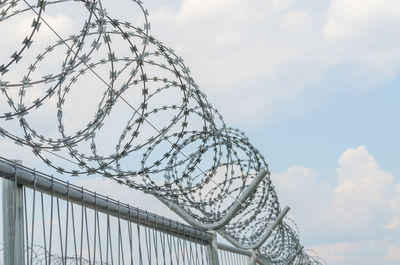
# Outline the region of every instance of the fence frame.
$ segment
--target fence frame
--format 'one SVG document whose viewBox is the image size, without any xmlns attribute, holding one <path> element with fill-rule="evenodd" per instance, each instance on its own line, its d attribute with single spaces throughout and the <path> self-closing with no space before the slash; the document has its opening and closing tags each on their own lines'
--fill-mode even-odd
<svg viewBox="0 0 400 265">
<path fill-rule="evenodd" d="M 249 257 L 249 264 L 257 263 L 261 265 L 267 265 L 255 254 L 254 250 L 242 249 L 217 242 L 217 237 L 215 232 L 209 232 L 154 214 L 98 194 L 86 189 L 74 185 L 24 166 L 17 162 L 0 157 L 0 177 L 3 180 L 3 196 L 7 193 L 4 189 L 12 189 L 16 186 L 21 189 L 25 187 L 50 195 L 60 199 L 69 201 L 110 215 L 116 217 L 165 233 L 196 243 L 208 246 L 211 265 L 219 265 L 218 256 L 218 249 Z M 15 220 L 15 215 L 5 214 L 3 201 L 3 222 L 24 222 L 21 215 L 22 220 Z M 23 250 L 23 246 L 13 245 L 18 247 L 12 250 L 18 255 Z M 7 239 L 3 244 L 16 244 Z M 11 264 L 9 260 L 5 258 L 5 265 Z M 24 265 L 22 258 L 20 263 L 13 264 Z M 8 185 L 4 185 L 5 182 L 9 182 Z"/>
</svg>

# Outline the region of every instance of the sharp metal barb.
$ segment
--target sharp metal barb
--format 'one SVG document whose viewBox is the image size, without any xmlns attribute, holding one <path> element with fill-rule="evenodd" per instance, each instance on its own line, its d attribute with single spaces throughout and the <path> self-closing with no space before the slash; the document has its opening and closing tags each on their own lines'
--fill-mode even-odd
<svg viewBox="0 0 400 265">
<path fill-rule="evenodd" d="M 214 227 L 239 245 L 250 248 L 255 245 L 260 256 L 270 263 L 283 263 L 295 252 L 300 244 L 296 226 L 286 219 L 281 222 L 281 207 L 270 177 L 266 160 L 244 133 L 227 125 L 217 109 L 213 107 L 192 77 L 189 69 L 179 55 L 150 34 L 150 24 L 147 11 L 140 0 L 131 0 L 137 12 L 134 22 L 112 17 L 100 0 L 85 0 L 39 1 L 34 5 L 24 1 L 0 1 L 0 23 L 11 22 L 15 25 L 29 14 L 33 19 L 19 43 L 5 43 L 4 46 L 16 47 L 2 58 L 9 58 L 0 63 L 0 135 L 19 145 L 27 147 L 47 165 L 60 173 L 74 176 L 101 175 L 133 188 L 156 196 L 192 218 L 199 226 Z M 53 9 L 63 7 L 64 12 L 69 12 L 68 5 L 83 9 L 86 13 L 76 24 L 82 23 L 76 32 L 70 32 L 67 37 L 57 31 L 45 16 Z M 69 220 L 69 210 L 73 216 L 73 205 L 67 202 L 65 239 L 62 234 L 58 198 L 56 202 L 63 265 L 67 263 L 69 226 L 75 229 L 74 220 Z M 180 257 L 186 262 L 197 262 L 204 258 L 203 253 L 179 251 L 182 247 L 180 239 L 167 238 L 170 255 Z M 86 209 L 82 204 L 80 247 L 73 232 L 75 259 L 77 265 L 78 246 L 81 265 L 85 239 L 82 234 L 86 230 L 86 245 L 90 247 L 88 219 Z M 95 262 L 97 255 L 102 259 L 98 212 L 94 211 L 93 251 L 87 249 L 89 262 Z M 158 244 L 167 244 L 154 233 L 155 245 L 147 244 L 148 231 L 145 227 L 144 232 L 149 261 L 156 261 L 167 253 L 158 251 Z M 105 263 L 114 262 L 109 215 L 107 219 Z M 53 128 L 42 132 L 43 120 L 36 118 L 51 109 L 55 110 Z M 126 237 L 119 226 L 116 258 L 124 264 L 124 248 L 119 241 Z M 44 264 L 52 264 L 52 251 L 53 225 L 51 221 L 48 242 L 49 249 Z M 40 32 L 48 30 L 57 38 L 50 38 L 43 48 Z M 70 122 L 76 111 L 91 110 L 80 114 L 83 118 L 78 125 Z M 25 259 L 33 261 L 33 232 L 31 231 L 31 248 Z M 253 182 L 264 169 L 266 177 L 258 182 Z M 232 263 L 236 257 L 227 255 L 222 258 Z M 46 235 L 43 231 L 45 242 L 44 253 L 47 253 Z M 45 62 L 59 60 L 51 66 Z M 53 201 L 51 201 L 51 215 L 53 215 Z M 264 231 L 273 224 L 273 230 Z M 304 259 L 310 258 L 305 252 Z M 145 262 L 140 255 L 140 263 Z M 138 226 L 138 237 L 141 232 Z"/>
</svg>

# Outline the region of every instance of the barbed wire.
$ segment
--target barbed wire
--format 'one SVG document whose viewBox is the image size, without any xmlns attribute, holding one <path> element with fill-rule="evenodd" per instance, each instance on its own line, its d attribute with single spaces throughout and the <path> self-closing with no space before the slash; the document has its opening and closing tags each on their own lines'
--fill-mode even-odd
<svg viewBox="0 0 400 265">
<path fill-rule="evenodd" d="M 139 0 L 126 1 L 134 4 L 141 17 L 134 18 L 135 22 L 121 21 L 107 12 L 101 1 L 95 0 L 74 1 L 70 0 L 49 1 L 39 0 L 31 4 L 24 0 L 0 1 L 0 25 L 34 18 L 19 46 L 11 41 L 16 50 L 11 52 L 7 60 L 0 62 L 0 88 L 5 104 L 0 105 L 0 120 L 6 125 L 0 127 L 0 135 L 11 139 L 17 144 L 28 147 L 49 166 L 62 173 L 78 176 L 93 174 L 102 175 L 139 190 L 157 195 L 180 206 L 200 223 L 212 223 L 221 219 L 262 169 L 268 170 L 268 166 L 263 156 L 250 142 L 243 132 L 226 125 L 221 115 L 209 102 L 191 76 L 189 69 L 174 51 L 149 34 L 150 27 L 148 12 Z M 230 223 L 223 228 L 224 232 L 242 244 L 251 246 L 280 213 L 279 201 L 267 171 L 267 176 Z M 258 251 L 274 264 L 283 264 L 300 246 L 298 232 L 284 221 Z M 68 13 L 68 8 L 83 10 L 87 15 L 74 21 L 81 26 L 74 33 L 64 37 L 52 27 L 45 16 L 61 7 Z M 77 109 L 76 98 L 70 98 L 73 93 L 85 95 L 88 109 L 97 103 L 90 119 L 87 123 L 79 127 L 73 125 L 80 117 L 71 118 L 71 110 Z M 52 109 L 56 129 L 40 132 L 45 122 L 38 117 Z M 50 41 L 36 36 L 46 28 L 58 38 Z M 307 260 L 310 264 L 319 264 L 318 260 L 302 252 L 300 262 Z M 85 89 L 96 93 L 86 96 Z M 144 26 L 137 26 L 136 20 L 141 20 Z M 45 60 L 52 61 L 49 66 Z"/>
<path fill-rule="evenodd" d="M 93 264 L 95 265 L 104 264 L 108 263 L 102 263 L 98 261 L 91 262 L 85 258 L 81 257 L 64 257 L 60 255 L 54 254 L 49 253 L 43 246 L 35 245 L 31 248 L 27 248 L 24 250 L 33 255 L 27 259 L 28 264 L 35 265 L 51 264 L 52 265 L 74 265 L 78 264 L 87 265 Z M 0 257 L 3 257 L 4 254 L 3 251 L 4 248 L 3 243 L 0 242 Z M 0 264 L 3 264 L 3 259 L 0 259 Z"/>
</svg>

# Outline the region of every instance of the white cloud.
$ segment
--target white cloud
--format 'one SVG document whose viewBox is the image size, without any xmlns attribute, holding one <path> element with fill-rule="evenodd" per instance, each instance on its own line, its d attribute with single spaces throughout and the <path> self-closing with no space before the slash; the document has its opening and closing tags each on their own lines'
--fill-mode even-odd
<svg viewBox="0 0 400 265">
<path fill-rule="evenodd" d="M 10 160 L 22 160 L 24 165 L 32 165 L 32 163 L 35 159 L 33 154 L 30 149 L 23 146 L 19 146 L 9 139 L 0 137 L 0 156 Z"/>
<path fill-rule="evenodd" d="M 276 187 L 281 203 L 286 202 L 292 207 L 291 214 L 299 227 L 302 241 L 322 242 L 311 247 L 323 258 L 327 260 L 329 264 L 375 264 L 381 260 L 386 260 L 389 264 L 399 256 L 397 252 L 398 245 L 400 213 L 398 209 L 400 195 L 399 182 L 392 174 L 381 169 L 374 158 L 363 145 L 356 148 L 346 150 L 339 158 L 336 173 L 337 184 L 328 183 L 326 179 L 321 178 L 315 170 L 297 166 L 292 167 L 282 174 L 273 174 L 272 179 Z"/>
<path fill-rule="evenodd" d="M 374 0 L 336 0 L 331 2 L 323 32 L 324 39 L 334 51 L 337 62 L 343 63 L 350 62 L 357 63 L 359 70 L 366 72 L 370 72 L 377 78 L 385 79 L 398 73 L 400 53 L 399 49 L 400 39 L 397 33 L 400 23 L 400 2 L 393 0 L 384 1 Z"/>
<path fill-rule="evenodd" d="M 224 32 L 219 36 L 217 36 L 214 40 L 214 42 L 218 45 L 223 46 L 227 46 L 235 44 L 239 41 L 240 41 L 241 36 L 240 35 L 237 31 L 233 30 L 228 30 Z"/>
<path fill-rule="evenodd" d="M 309 13 L 302 11 L 288 11 L 283 17 L 281 25 L 282 30 L 286 32 L 290 32 L 294 34 L 299 34 L 306 33 L 309 28 L 310 28 L 312 21 L 312 19 Z"/>
<path fill-rule="evenodd" d="M 375 160 L 368 152 L 365 147 L 362 146 L 355 149 L 349 149 L 341 156 L 338 162 L 340 167 L 337 169 L 338 181 L 338 185 L 335 189 L 331 208 L 333 216 L 341 216 L 335 219 L 338 226 L 359 226 L 363 227 L 364 224 L 371 224 L 377 217 L 381 209 L 389 210 L 388 203 L 393 194 L 393 186 L 394 178 L 391 174 L 380 169 Z"/>
<path fill-rule="evenodd" d="M 363 73 L 358 78 L 386 79 L 398 72 L 400 53 L 397 29 L 400 24 L 400 4 L 394 0 L 381 1 L 375 0 L 333 0 L 327 10 L 301 10 L 295 7 L 294 1 L 268 1 L 220 0 L 203 1 L 197 0 L 185 0 L 177 11 L 164 6 L 154 12 L 150 20 L 158 38 L 174 48 L 184 57 L 192 71 L 193 76 L 212 98 L 211 102 L 227 116 L 229 121 L 263 120 L 279 108 L 288 108 L 325 75 L 329 74 L 329 67 L 345 64 L 350 64 L 350 71 Z M 394 237 L 399 236 L 400 200 L 400 184 L 392 174 L 381 169 L 371 154 L 363 147 L 348 150 L 338 159 L 337 186 L 321 180 L 317 171 L 299 166 L 292 167 L 285 172 L 273 176 L 281 202 L 292 207 L 291 214 L 299 225 L 302 236 L 324 238 L 337 235 L 349 241 L 316 246 L 317 251 L 330 262 L 348 263 L 349 257 L 363 250 L 380 255 L 381 260 L 399 260 L 399 247 L 392 242 Z M 153 198 L 119 185 L 110 180 L 95 178 L 78 180 L 78 184 L 166 216 L 171 214 Z M 21 158 L 21 154 L 14 144 L 7 141 L 0 141 L 0 154 L 9 157 Z M 70 28 L 70 22 L 64 17 L 54 17 L 55 21 L 51 21 L 56 28 Z M 391 240 L 377 240 L 372 237 L 380 238 L 382 234 Z M 87 107 L 83 98 L 80 106 Z M 319 87 L 319 91 L 333 88 Z M 372 240 L 360 240 L 368 236 Z"/>
<path fill-rule="evenodd" d="M 393 218 L 388 224 L 383 227 L 388 230 L 392 230 L 398 227 L 400 223 L 400 217 L 397 216 Z"/>
<path fill-rule="evenodd" d="M 400 261 L 400 246 L 396 246 L 392 245 L 388 247 L 387 254 L 385 258 L 392 261 Z"/>
<path fill-rule="evenodd" d="M 211 100 L 222 112 L 227 119 L 236 121 L 246 117 L 253 116 L 256 121 L 264 118 L 277 105 L 290 102 L 304 84 L 314 79 L 314 74 L 308 74 L 303 71 L 288 71 L 289 67 L 294 69 L 300 61 L 310 53 L 304 50 L 309 50 L 314 39 L 312 32 L 313 19 L 307 12 L 295 11 L 290 10 L 291 1 L 255 1 L 250 4 L 246 1 L 228 1 L 224 0 L 210 1 L 185 0 L 177 11 L 164 7 L 153 12 L 150 17 L 153 27 L 152 33 L 157 37 L 178 51 L 192 70 L 192 75 L 198 82 L 201 88 L 210 96 Z M 297 82 L 296 86 L 291 85 L 294 78 Z M 300 46 L 297 39 L 302 33 Z M 294 31 L 298 34 L 291 35 Z"/>
<path fill-rule="evenodd" d="M 331 265 L 348 264 L 396 264 L 399 260 L 399 248 L 397 248 L 390 242 L 386 240 L 360 240 L 352 242 L 332 243 L 313 247 L 313 249 Z"/>
<path fill-rule="evenodd" d="M 356 45 L 361 45 L 365 47 L 367 45 L 377 45 L 376 48 L 382 47 L 382 45 L 395 45 L 400 39 L 392 35 L 388 35 L 388 33 L 396 33 L 400 22 L 399 13 L 400 15 L 400 2 L 393 0 L 388 0 L 383 2 L 378 0 L 333 0 L 328 11 L 327 21 L 324 28 L 324 37 L 329 41 L 346 41 L 350 40 L 357 41 Z M 377 37 L 381 37 L 385 39 L 392 38 L 390 43 L 380 44 Z"/>
<path fill-rule="evenodd" d="M 378 89 L 378 84 L 398 74 L 400 53 L 399 44 L 400 39 L 396 31 L 400 23 L 400 4 L 394 0 L 384 2 L 377 0 L 342 0 L 332 1 L 324 8 L 307 7 L 295 1 L 250 1 L 237 0 L 233 1 L 221 0 L 204 1 L 196 0 L 184 0 L 176 10 L 165 5 L 151 12 L 150 20 L 153 26 L 152 34 L 174 48 L 186 61 L 202 90 L 206 91 L 215 105 L 224 115 L 229 123 L 257 122 L 288 113 L 297 113 L 307 111 L 316 99 L 302 96 L 311 94 L 322 100 L 329 94 L 344 90 L 355 89 L 360 90 L 373 88 Z M 331 70 L 336 69 L 346 65 L 347 73 L 352 72 L 353 84 L 364 84 L 351 86 L 343 79 L 344 85 L 332 87 L 329 81 Z"/>
<path fill-rule="evenodd" d="M 323 8 L 315 8 L 290 0 L 276 1 L 212 0 L 182 0 L 178 8 L 173 8 L 166 3 L 155 10 L 150 10 L 151 33 L 168 45 L 172 46 L 192 70 L 192 75 L 211 99 L 210 100 L 222 113 L 230 125 L 237 126 L 233 123 L 256 123 L 273 117 L 279 119 L 282 115 L 303 113 L 323 101 L 329 94 L 339 90 L 377 88 L 377 84 L 398 74 L 400 54 L 399 44 L 400 40 L 396 31 L 400 23 L 400 4 L 394 0 L 383 1 L 375 0 L 340 0 L 332 1 Z M 333 88 L 329 81 L 331 69 L 344 65 L 355 80 L 352 84 L 363 83 L 352 87 L 343 79 L 344 86 L 337 85 Z M 67 16 L 51 12 L 47 19 L 58 31 L 71 32 L 81 23 L 73 21 Z M 42 34 L 52 34 L 42 24 Z M 140 21 L 143 16 L 135 14 Z M 125 9 L 120 15 L 125 15 Z"/>
<path fill-rule="evenodd" d="M 313 227 L 318 226 L 325 217 L 326 216 L 320 214 L 326 211 L 326 205 L 330 202 L 333 189 L 329 184 L 319 182 L 317 178 L 317 171 L 299 166 L 295 166 L 290 168 L 285 172 L 281 174 L 272 174 L 272 180 L 275 185 L 281 206 L 288 205 L 291 209 L 288 216 L 292 216 L 297 223 L 298 215 L 300 215 L 304 218 L 303 222 L 307 223 L 309 227 Z M 300 225 L 301 234 L 305 234 L 309 233 L 308 229 Z M 324 220 L 325 223 L 328 220 Z"/>
<path fill-rule="evenodd" d="M 291 167 L 284 173 L 272 175 L 272 180 L 275 185 L 282 206 L 288 204 L 291 208 L 289 216 L 293 218 L 299 226 L 301 239 L 306 248 L 310 247 L 329 264 L 376 264 L 383 261 L 387 264 L 396 264 L 399 260 L 397 239 L 400 234 L 398 223 L 400 216 L 398 208 L 400 195 L 399 182 L 393 175 L 379 168 L 378 164 L 365 147 L 361 146 L 356 148 L 346 150 L 338 160 L 338 166 L 336 170 L 337 184 L 332 184 L 321 178 L 315 170 L 297 166 Z M 119 184 L 109 179 L 94 177 L 96 178 L 80 179 L 76 183 L 99 193 L 159 214 L 172 218 L 176 218 L 172 212 L 153 197 Z M 311 247 L 308 242 L 314 242 Z"/>
</svg>

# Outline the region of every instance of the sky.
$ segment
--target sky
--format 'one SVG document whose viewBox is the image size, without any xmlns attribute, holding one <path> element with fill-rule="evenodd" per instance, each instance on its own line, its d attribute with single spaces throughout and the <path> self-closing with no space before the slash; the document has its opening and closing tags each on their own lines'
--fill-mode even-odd
<svg viewBox="0 0 400 265">
<path fill-rule="evenodd" d="M 147 0 L 143 3 L 148 8 L 152 35 L 174 49 L 185 61 L 198 85 L 208 95 L 208 99 L 223 115 L 226 123 L 245 132 L 267 160 L 281 204 L 291 206 L 290 215 L 298 224 L 302 243 L 313 250 L 330 264 L 368 264 L 400 264 L 400 168 L 397 160 L 400 156 L 400 126 L 398 121 L 400 90 L 400 36 L 397 31 L 400 25 L 400 2 L 395 0 L 296 0 L 175 0 L 171 1 Z M 24 164 L 37 167 L 46 172 L 47 168 L 6 139 L 0 139 L 0 155 L 7 158 L 23 156 Z M 76 181 L 82 185 L 106 192 L 104 182 L 87 178 Z M 113 194 L 123 199 L 139 202 L 138 194 L 126 190 Z M 157 211 L 163 207 L 152 203 L 136 203 L 139 207 Z M 129 9 L 117 8 L 122 16 L 130 16 Z M 60 16 L 57 21 L 65 20 L 64 27 L 72 18 Z"/>
</svg>

